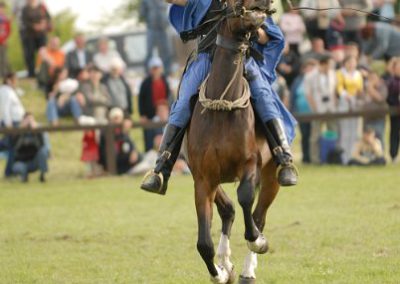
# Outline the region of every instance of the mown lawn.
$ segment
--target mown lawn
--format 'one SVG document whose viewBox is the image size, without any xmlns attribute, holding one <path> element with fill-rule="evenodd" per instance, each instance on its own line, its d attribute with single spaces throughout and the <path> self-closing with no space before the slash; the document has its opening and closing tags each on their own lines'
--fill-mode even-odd
<svg viewBox="0 0 400 284">
<path fill-rule="evenodd" d="M 81 179 L 70 179 L 54 174 L 46 185 L 37 184 L 34 178 L 29 185 L 22 185 L 16 182 L 0 182 L 0 283 L 208 283 L 208 274 L 196 250 L 197 225 L 193 200 L 192 182 L 190 177 L 175 177 L 167 196 L 163 198 L 138 191 L 139 179 L 125 178 L 109 178 L 92 181 Z M 328 167 L 301 167 L 302 183 L 295 189 L 283 189 L 270 211 L 266 232 L 271 244 L 271 253 L 260 257 L 257 283 L 400 283 L 400 166 L 391 166 L 386 168 L 361 169 Z M 243 239 L 243 226 L 242 215 L 237 205 L 237 217 L 232 236 L 233 260 L 239 272 L 247 249 Z M 214 242 L 218 240 L 220 223 L 216 214 L 213 228 Z M 234 186 L 225 186 L 231 197 L 235 198 Z"/>
</svg>

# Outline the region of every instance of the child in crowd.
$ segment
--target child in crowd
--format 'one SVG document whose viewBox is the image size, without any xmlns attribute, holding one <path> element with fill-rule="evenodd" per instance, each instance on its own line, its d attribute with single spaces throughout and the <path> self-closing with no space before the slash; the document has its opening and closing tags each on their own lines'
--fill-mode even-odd
<svg viewBox="0 0 400 284">
<path fill-rule="evenodd" d="M 356 143 L 353 152 L 352 157 L 348 164 L 351 165 L 365 166 L 374 165 L 385 165 L 386 161 L 384 157 L 383 147 L 380 141 L 376 136 L 374 129 L 370 128 L 366 128 L 363 133 L 362 139 Z"/>
</svg>

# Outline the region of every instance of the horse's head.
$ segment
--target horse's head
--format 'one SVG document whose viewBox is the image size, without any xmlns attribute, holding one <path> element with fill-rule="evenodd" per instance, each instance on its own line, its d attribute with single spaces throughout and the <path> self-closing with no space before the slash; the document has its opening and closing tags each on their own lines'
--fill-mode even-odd
<svg viewBox="0 0 400 284">
<path fill-rule="evenodd" d="M 232 33 L 236 35 L 244 35 L 255 31 L 262 25 L 266 18 L 267 14 L 271 12 L 271 0 L 226 0 L 226 4 L 232 12 L 230 17 L 228 17 L 227 26 Z"/>
</svg>

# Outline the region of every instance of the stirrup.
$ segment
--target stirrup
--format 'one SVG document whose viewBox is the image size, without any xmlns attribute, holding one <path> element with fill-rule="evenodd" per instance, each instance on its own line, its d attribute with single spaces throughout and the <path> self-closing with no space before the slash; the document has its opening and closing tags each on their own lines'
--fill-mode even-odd
<svg viewBox="0 0 400 284">
<path fill-rule="evenodd" d="M 151 171 L 147 172 L 142 181 L 141 185 L 141 189 L 142 189 L 149 192 L 155 193 L 159 193 L 161 194 L 164 184 L 164 177 L 161 172 L 157 174 L 154 170 L 149 170 Z M 155 191 L 154 189 L 154 191 L 147 188 L 143 187 L 143 185 L 148 178 L 152 176 L 158 176 L 160 180 L 160 187 Z"/>
</svg>

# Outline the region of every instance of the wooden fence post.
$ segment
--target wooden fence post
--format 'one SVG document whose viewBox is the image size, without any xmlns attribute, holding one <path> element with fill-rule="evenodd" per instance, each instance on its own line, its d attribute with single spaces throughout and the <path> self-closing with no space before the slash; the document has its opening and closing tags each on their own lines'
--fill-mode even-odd
<svg viewBox="0 0 400 284">
<path fill-rule="evenodd" d="M 110 175 L 116 175 L 117 173 L 116 156 L 115 143 L 114 126 L 110 125 L 107 125 L 105 129 L 106 157 L 107 165 L 106 163 L 107 170 Z"/>
</svg>

